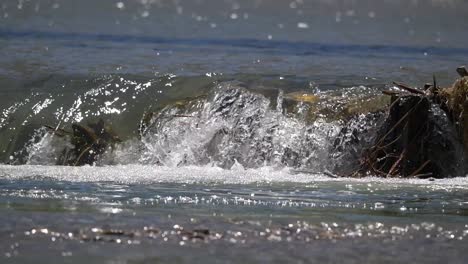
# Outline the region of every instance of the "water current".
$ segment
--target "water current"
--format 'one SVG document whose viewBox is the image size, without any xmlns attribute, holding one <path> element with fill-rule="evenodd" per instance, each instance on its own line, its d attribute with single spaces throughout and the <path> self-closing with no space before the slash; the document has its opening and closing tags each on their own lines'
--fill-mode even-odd
<svg viewBox="0 0 468 264">
<path fill-rule="evenodd" d="M 162 0 L 3 0 L 0 8 L 0 263 L 241 263 L 275 262 L 374 263 L 465 263 L 468 249 L 468 181 L 463 174 L 447 179 L 430 179 L 332 178 L 327 171 L 352 167 L 363 144 L 369 141 L 382 113 L 369 115 L 385 102 L 380 97 L 382 89 L 393 89 L 392 80 L 420 86 L 436 77 L 441 86 L 449 86 L 457 76 L 455 68 L 468 62 L 468 2 L 455 0 L 384 1 L 318 0 L 265 1 L 257 0 L 198 0 L 194 1 Z M 88 166 L 65 166 L 73 158 L 72 124 L 90 125 L 101 121 L 120 139 Z M 361 144 L 353 144 L 356 132 Z"/>
</svg>

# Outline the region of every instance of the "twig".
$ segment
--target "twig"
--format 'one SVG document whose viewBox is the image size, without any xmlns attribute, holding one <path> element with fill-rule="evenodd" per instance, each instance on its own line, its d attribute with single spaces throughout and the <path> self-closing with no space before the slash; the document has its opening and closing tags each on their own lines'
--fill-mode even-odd
<svg viewBox="0 0 468 264">
<path fill-rule="evenodd" d="M 418 89 L 412 88 L 404 84 L 396 82 L 393 82 L 394 85 L 401 89 L 408 91 L 412 93 L 424 95 L 425 94 L 424 91 Z"/>
<path fill-rule="evenodd" d="M 409 177 L 415 177 L 415 175 L 417 175 L 432 161 L 428 160 L 427 161 L 423 163 L 420 167 L 413 172 Z"/>
<path fill-rule="evenodd" d="M 73 133 L 68 131 L 67 131 L 63 129 L 57 128 L 47 125 L 43 125 L 43 127 L 44 127 L 50 131 L 51 132 L 57 135 L 58 136 L 65 136 L 64 134 L 72 135 L 71 134 Z M 63 134 L 60 134 L 61 133 Z"/>
<path fill-rule="evenodd" d="M 74 164 L 74 166 L 77 166 L 78 164 L 85 152 L 89 151 L 93 146 L 94 143 L 92 144 L 88 147 L 82 151 L 76 160 Z"/>
<path fill-rule="evenodd" d="M 334 174 L 331 172 L 327 170 L 326 170 L 322 172 L 324 173 L 323 174 L 329 177 L 333 178 L 337 178 L 339 177 L 335 174 Z"/>
<path fill-rule="evenodd" d="M 377 145 L 380 145 L 385 139 L 385 138 L 393 132 L 393 130 L 395 130 L 397 126 L 401 124 L 415 108 L 422 102 L 422 98 L 421 98 L 418 103 L 415 104 L 411 109 L 407 111 L 393 127 L 380 139 Z"/>
<path fill-rule="evenodd" d="M 425 173 L 423 174 L 418 174 L 413 176 L 413 177 L 418 178 L 422 178 L 429 177 L 433 175 L 433 173 Z"/>
<path fill-rule="evenodd" d="M 378 148 L 384 149 L 395 143 L 400 139 L 402 135 L 400 133 L 396 139 L 387 144 L 383 146 L 378 146 Z"/>
<path fill-rule="evenodd" d="M 387 177 L 393 175 L 394 175 L 394 173 L 396 169 L 405 156 L 406 154 L 406 149 L 404 149 L 400 155 L 400 156 L 397 161 L 393 164 L 389 171 L 387 175 Z"/>
<path fill-rule="evenodd" d="M 387 90 L 383 90 L 382 92 L 383 94 L 392 96 L 394 95 L 398 95 L 401 93 L 397 91 Z"/>
</svg>

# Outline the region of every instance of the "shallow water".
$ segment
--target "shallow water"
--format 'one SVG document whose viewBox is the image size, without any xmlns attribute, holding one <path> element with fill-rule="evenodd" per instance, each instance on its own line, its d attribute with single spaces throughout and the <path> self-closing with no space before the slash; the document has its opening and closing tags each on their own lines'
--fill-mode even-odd
<svg viewBox="0 0 468 264">
<path fill-rule="evenodd" d="M 329 262 L 394 262 L 397 257 L 399 262 L 434 263 L 445 261 L 462 264 L 466 256 L 468 204 L 466 200 L 468 185 L 466 178 L 459 178 L 431 181 L 427 180 L 331 179 L 323 175 L 292 174 L 286 170 L 276 171 L 269 168 L 241 171 L 227 171 L 217 168 L 188 167 L 175 169 L 160 167 L 123 166 L 98 168 L 88 167 L 70 168 L 35 166 L 1 166 L 1 249 L 10 262 L 79 262 L 85 260 L 92 263 L 137 262 L 167 261 L 172 262 L 267 262 L 307 262 L 311 260 Z"/>
<path fill-rule="evenodd" d="M 287 1 L 179 1 L 133 0 L 124 1 L 6 0 L 0 3 L 0 187 L 0 263 L 120 263 L 265 262 L 396 263 L 464 263 L 468 254 L 468 180 L 462 176 L 445 180 L 393 179 L 335 179 L 322 174 L 324 170 L 338 161 L 330 158 L 330 145 L 343 123 L 323 120 L 311 124 L 282 112 L 278 106 L 282 95 L 298 91 L 326 97 L 333 92 L 335 103 L 345 103 L 365 95 L 378 95 L 382 89 L 392 88 L 391 81 L 402 81 L 414 86 L 432 81 L 433 73 L 441 86 L 449 85 L 456 77 L 455 67 L 467 63 L 468 53 L 468 2 L 455 0 L 397 1 L 345 1 L 335 0 Z M 216 99 L 223 95 L 223 87 L 231 85 L 273 96 L 253 97 L 254 102 L 236 112 L 241 118 L 221 119 L 202 111 L 199 119 L 180 119 L 161 127 L 163 131 L 144 137 L 137 131 L 145 112 L 157 111 L 166 104 L 211 93 L 221 87 Z M 94 121 L 103 118 L 125 142 L 116 155 L 99 160 L 99 166 L 70 167 L 54 165 L 67 141 L 52 138 L 41 126 L 49 125 L 69 130 L 72 123 Z M 205 144 L 222 125 L 231 129 L 246 128 L 221 145 L 227 151 L 201 158 Z M 300 160 L 281 160 L 286 148 L 297 152 Z M 258 117 L 245 128 L 247 114 Z M 216 105 L 216 100 L 206 100 L 204 109 Z"/>
</svg>

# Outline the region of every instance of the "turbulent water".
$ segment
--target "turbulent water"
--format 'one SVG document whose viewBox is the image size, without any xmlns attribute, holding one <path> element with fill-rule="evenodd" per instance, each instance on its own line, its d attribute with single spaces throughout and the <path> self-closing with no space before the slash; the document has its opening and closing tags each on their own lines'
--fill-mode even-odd
<svg viewBox="0 0 468 264">
<path fill-rule="evenodd" d="M 468 234 L 468 183 L 464 175 L 445 180 L 359 179 L 335 179 L 323 172 L 352 168 L 362 148 L 372 140 L 372 134 L 385 112 L 369 113 L 385 103 L 378 100 L 382 89 L 392 89 L 391 81 L 400 81 L 420 86 L 436 77 L 440 86 L 450 85 L 456 77 L 455 67 L 468 63 L 468 36 L 466 31 L 468 3 L 456 0 L 396 1 L 298 0 L 293 1 L 201 0 L 196 1 L 128 0 L 75 1 L 61 0 L 4 0 L 0 5 L 0 263 L 48 263 L 247 262 L 328 262 L 375 263 L 411 262 L 420 263 L 465 263 Z M 101 120 L 120 140 L 90 165 L 75 167 L 59 165 L 74 147 L 70 134 L 73 124 L 87 125 Z"/>
</svg>

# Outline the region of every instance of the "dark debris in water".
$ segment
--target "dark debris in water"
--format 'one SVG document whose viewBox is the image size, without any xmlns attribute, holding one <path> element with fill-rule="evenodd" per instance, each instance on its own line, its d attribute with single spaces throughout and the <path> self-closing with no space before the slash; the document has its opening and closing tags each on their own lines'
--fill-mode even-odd
<svg viewBox="0 0 468 264">
<path fill-rule="evenodd" d="M 351 175 L 356 176 L 372 174 L 384 177 L 436 178 L 453 177 L 466 174 L 468 154 L 468 79 L 465 75 L 466 71 L 465 67 L 458 67 L 457 72 L 463 77 L 456 80 L 452 87 L 444 88 L 438 87 L 435 76 L 432 84 L 426 84 L 423 89 L 414 88 L 407 85 L 395 82 L 394 84 L 401 91 L 386 91 L 391 97 L 391 102 L 386 120 L 377 132 L 374 144 L 363 152 L 360 162 L 360 168 Z"/>
<path fill-rule="evenodd" d="M 254 221 L 236 221 L 233 228 L 222 231 L 196 227 L 188 228 L 175 224 L 172 228 L 162 229 L 152 226 L 147 226 L 137 229 L 119 229 L 107 227 L 98 227 L 84 228 L 77 231 L 69 231 L 61 232 L 53 231 L 47 228 L 35 228 L 27 231 L 23 234 L 32 238 L 44 237 L 50 237 L 52 242 L 61 241 L 77 241 L 83 243 L 108 243 L 134 245 L 152 241 L 163 243 L 175 243 L 182 246 L 188 243 L 210 243 L 217 242 L 249 244 L 260 241 L 281 242 L 309 242 L 321 240 L 327 240 L 331 241 L 351 239 L 377 239 L 392 240 L 420 238 L 425 239 L 448 240 L 464 240 L 468 235 L 468 226 L 463 230 L 449 230 L 435 224 L 426 222 L 401 226 L 388 226 L 379 222 L 349 225 L 344 226 L 336 223 L 329 223 L 311 224 L 301 221 L 295 223 L 277 226 L 264 226 Z"/>
</svg>

